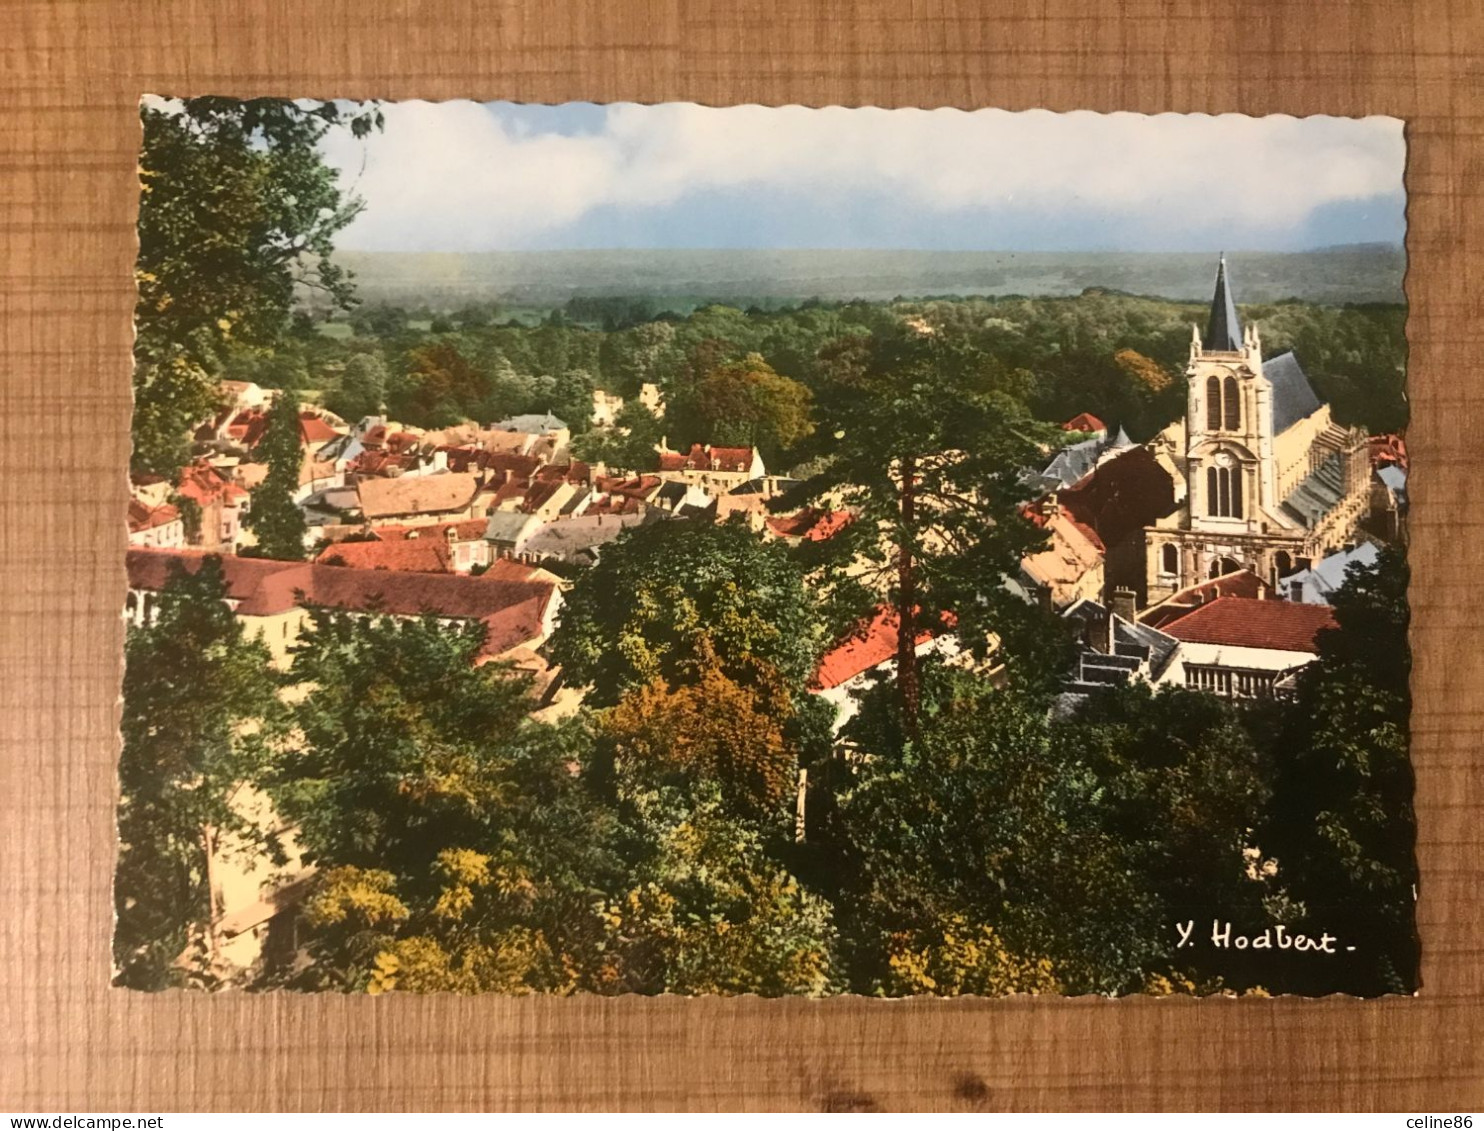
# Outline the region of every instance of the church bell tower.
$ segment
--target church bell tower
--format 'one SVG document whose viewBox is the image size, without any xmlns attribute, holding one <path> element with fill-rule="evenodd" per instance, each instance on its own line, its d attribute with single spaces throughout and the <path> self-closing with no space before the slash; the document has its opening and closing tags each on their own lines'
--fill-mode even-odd
<svg viewBox="0 0 1484 1131">
<path fill-rule="evenodd" d="M 1214 533 L 1259 533 L 1262 513 L 1274 510 L 1276 501 L 1272 422 L 1272 387 L 1263 374 L 1260 336 L 1255 326 L 1243 327 L 1237 314 L 1225 257 L 1219 261 L 1210 313 L 1204 334 L 1194 326 L 1188 366 L 1187 449 L 1189 529 Z"/>
</svg>

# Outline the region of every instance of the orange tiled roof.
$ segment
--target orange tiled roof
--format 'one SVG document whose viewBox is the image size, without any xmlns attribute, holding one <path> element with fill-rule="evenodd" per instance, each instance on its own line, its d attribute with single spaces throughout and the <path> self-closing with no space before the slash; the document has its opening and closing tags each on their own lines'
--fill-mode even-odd
<svg viewBox="0 0 1484 1131">
<path fill-rule="evenodd" d="M 1071 432 L 1107 432 L 1107 426 L 1097 417 L 1089 413 L 1083 412 L 1064 423 L 1061 429 Z"/>
<path fill-rule="evenodd" d="M 453 571 L 447 539 L 431 537 L 389 541 L 343 542 L 330 546 L 316 559 L 316 563 L 365 570 L 396 570 L 432 573 L 448 573 Z"/>
<path fill-rule="evenodd" d="M 1333 610 L 1327 605 L 1297 603 L 1280 600 L 1262 600 L 1240 597 L 1221 597 L 1167 624 L 1161 631 L 1183 641 L 1299 652 L 1317 653 L 1316 639 L 1321 631 L 1336 626 Z"/>
<path fill-rule="evenodd" d="M 784 537 L 795 537 L 810 541 L 824 541 L 834 536 L 854 521 L 854 515 L 844 510 L 822 510 L 814 508 L 805 508 L 790 515 L 770 517 L 766 520 L 768 526 L 774 533 Z"/>
<path fill-rule="evenodd" d="M 840 642 L 821 659 L 812 685 L 819 690 L 832 689 L 896 656 L 899 637 L 899 619 L 894 609 L 883 606 L 851 636 Z M 919 647 L 933 638 L 935 633 L 927 628 L 919 629 L 915 643 Z"/>
<path fill-rule="evenodd" d="M 1264 597 L 1270 592 L 1270 586 L 1250 570 L 1242 569 L 1186 588 L 1176 593 L 1165 602 L 1150 610 L 1140 618 L 1140 623 L 1159 628 L 1187 615 L 1195 609 L 1220 597 L 1240 597 L 1256 599 Z"/>
<path fill-rule="evenodd" d="M 301 444 L 323 443 L 336 438 L 340 435 L 321 417 L 311 412 L 300 412 L 300 436 Z"/>
<path fill-rule="evenodd" d="M 136 499 L 131 499 L 128 508 L 128 526 L 131 533 L 138 533 L 164 525 L 179 519 L 181 513 L 174 505 L 164 504 L 152 508 Z"/>
</svg>

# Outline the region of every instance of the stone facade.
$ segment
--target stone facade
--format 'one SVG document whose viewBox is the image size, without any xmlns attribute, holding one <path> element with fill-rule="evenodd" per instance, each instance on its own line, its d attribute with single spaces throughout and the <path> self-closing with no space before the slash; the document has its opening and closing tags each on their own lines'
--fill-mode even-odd
<svg viewBox="0 0 1484 1131">
<path fill-rule="evenodd" d="M 1198 582 L 1243 568 L 1272 583 L 1353 542 L 1356 530 L 1369 508 L 1369 457 L 1365 432 L 1333 423 L 1328 405 L 1318 400 L 1292 353 L 1264 361 L 1259 328 L 1239 326 L 1223 260 L 1219 267 L 1210 323 L 1204 336 L 1195 327 L 1186 374 L 1188 392 L 1182 451 L 1171 450 L 1165 458 L 1181 479 L 1182 506 L 1145 530 L 1145 591 L 1150 604 Z"/>
</svg>

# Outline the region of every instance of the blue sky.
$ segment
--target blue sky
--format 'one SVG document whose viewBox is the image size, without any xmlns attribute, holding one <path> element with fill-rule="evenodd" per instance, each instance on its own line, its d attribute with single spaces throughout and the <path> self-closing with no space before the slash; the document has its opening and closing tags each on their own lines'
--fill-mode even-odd
<svg viewBox="0 0 1484 1131">
<path fill-rule="evenodd" d="M 405 102 L 385 104 L 386 130 L 361 142 L 334 134 L 323 143 L 327 157 L 368 208 L 339 239 L 341 247 L 364 250 L 461 251 L 589 248 L 907 248 L 981 250 L 1291 250 L 1351 242 L 1400 241 L 1404 233 L 1402 122 L 1392 118 L 1363 119 L 978 111 L 615 104 L 534 105 Z"/>
</svg>

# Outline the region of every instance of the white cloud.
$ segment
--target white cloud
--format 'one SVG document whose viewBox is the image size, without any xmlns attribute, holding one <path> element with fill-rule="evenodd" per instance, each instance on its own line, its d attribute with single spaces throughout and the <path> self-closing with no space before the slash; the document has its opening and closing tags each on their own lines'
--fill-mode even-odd
<svg viewBox="0 0 1484 1131">
<path fill-rule="evenodd" d="M 468 250 L 537 245 L 597 209 L 644 210 L 720 190 L 803 196 L 826 204 L 866 192 L 885 192 L 906 208 L 944 212 L 969 208 L 1093 209 L 1133 223 L 1177 229 L 1214 218 L 1268 228 L 1298 225 L 1322 206 L 1400 191 L 1404 156 L 1401 122 L 1391 118 L 1360 119 L 1075 113 L 739 106 L 719 109 L 686 104 L 608 106 L 600 129 L 574 136 L 533 132 L 475 103 L 387 103 L 385 132 L 358 143 L 340 135 L 326 141 L 326 152 L 369 206 L 341 240 L 346 247 Z"/>
</svg>

